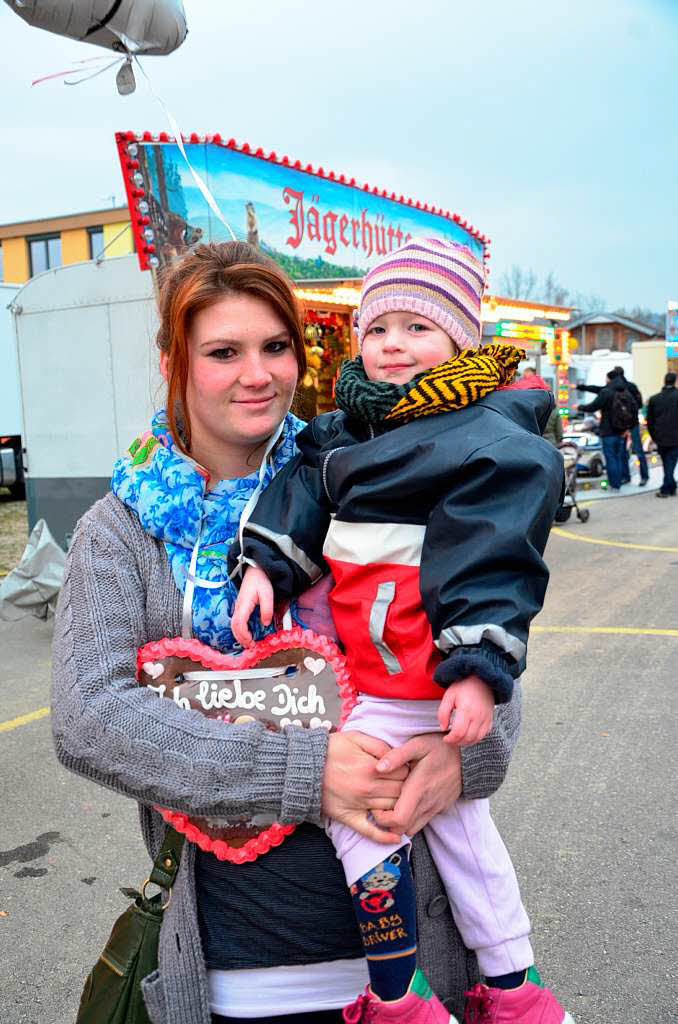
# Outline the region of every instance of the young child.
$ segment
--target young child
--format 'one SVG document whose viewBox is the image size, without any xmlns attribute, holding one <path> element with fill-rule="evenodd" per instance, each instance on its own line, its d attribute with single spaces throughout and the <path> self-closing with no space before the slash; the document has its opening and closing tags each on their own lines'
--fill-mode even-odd
<svg viewBox="0 0 678 1024">
<path fill-rule="evenodd" d="M 494 705 L 510 699 L 514 681 L 524 669 L 529 622 L 541 610 L 549 574 L 541 557 L 561 494 L 563 472 L 561 455 L 539 436 L 554 403 L 548 390 L 509 387 L 522 353 L 504 344 L 480 347 L 484 268 L 465 246 L 432 239 L 415 239 L 386 257 L 364 279 L 358 322 L 361 357 L 344 364 L 335 395 L 340 411 L 318 417 L 296 438 L 300 453 L 278 475 L 263 494 L 231 554 L 231 565 L 247 565 L 231 627 L 243 646 L 251 642 L 247 621 L 258 604 L 263 622 L 271 622 L 274 596 L 293 597 L 330 570 L 335 582 L 329 599 L 336 628 L 361 696 L 345 727 L 377 737 L 395 747 L 422 733 L 444 730 L 447 742 L 464 746 L 480 742 L 492 727 Z M 459 800 L 425 826 L 426 836 L 465 945 L 476 952 L 486 983 L 467 995 L 477 1024 L 573 1024 L 536 972 L 515 872 L 489 812 L 489 800 Z M 332 821 L 327 828 L 343 864 L 364 944 L 371 982 L 365 994 L 343 1012 L 347 1021 L 453 1022 L 416 966 L 415 904 L 407 841 L 387 847 Z"/>
</svg>

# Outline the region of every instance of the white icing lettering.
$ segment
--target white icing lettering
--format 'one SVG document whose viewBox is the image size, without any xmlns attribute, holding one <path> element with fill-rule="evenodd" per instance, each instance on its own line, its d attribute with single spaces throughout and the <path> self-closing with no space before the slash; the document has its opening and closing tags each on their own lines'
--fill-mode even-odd
<svg viewBox="0 0 678 1024">
<path fill-rule="evenodd" d="M 219 688 L 217 682 L 201 681 L 196 698 L 205 710 L 243 708 L 241 709 L 265 711 L 266 690 L 243 691 L 240 679 L 234 679 L 232 689 L 228 687 Z"/>
<path fill-rule="evenodd" d="M 311 684 L 308 689 L 307 696 L 301 695 L 297 700 L 297 704 L 298 712 L 302 714 L 316 714 L 325 715 L 325 704 L 324 700 L 318 693 L 315 684 Z"/>
<path fill-rule="evenodd" d="M 276 695 L 279 706 L 271 709 L 271 713 L 278 716 L 305 714 L 325 714 L 324 700 L 317 692 L 315 685 L 311 684 L 306 695 L 297 697 L 294 691 L 285 683 L 280 683 L 272 688 L 272 692 Z"/>
<path fill-rule="evenodd" d="M 190 701 L 186 698 L 181 696 L 180 689 L 179 685 L 178 686 L 173 687 L 172 695 L 176 705 L 185 710 L 190 710 L 191 706 Z"/>
</svg>

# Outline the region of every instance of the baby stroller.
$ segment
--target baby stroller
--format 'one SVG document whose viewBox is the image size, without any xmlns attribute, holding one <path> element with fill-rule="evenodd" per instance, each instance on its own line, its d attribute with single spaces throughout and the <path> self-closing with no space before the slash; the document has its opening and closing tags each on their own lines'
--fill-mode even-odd
<svg viewBox="0 0 678 1024">
<path fill-rule="evenodd" d="M 565 492 L 563 502 L 556 512 L 555 517 L 555 523 L 563 523 L 568 521 L 574 508 L 580 522 L 587 522 L 590 517 L 589 509 L 580 509 L 576 500 L 577 469 L 579 457 L 579 448 L 571 439 L 558 444 L 558 447 L 564 459 L 565 475 Z"/>
</svg>

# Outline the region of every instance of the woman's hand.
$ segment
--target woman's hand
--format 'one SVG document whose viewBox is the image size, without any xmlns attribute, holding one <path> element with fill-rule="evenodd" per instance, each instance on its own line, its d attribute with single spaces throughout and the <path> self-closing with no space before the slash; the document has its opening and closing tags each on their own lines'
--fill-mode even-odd
<svg viewBox="0 0 678 1024">
<path fill-rule="evenodd" d="M 377 766 L 378 773 L 389 774 L 408 763 L 410 771 L 393 810 L 374 810 L 373 816 L 378 825 L 398 833 L 413 835 L 420 830 L 437 814 L 445 810 L 461 796 L 462 788 L 461 755 L 458 747 L 446 743 L 440 733 L 430 733 L 416 737 L 382 757 Z"/>
<path fill-rule="evenodd" d="M 245 573 L 239 591 L 231 621 L 231 629 L 235 638 L 240 645 L 245 648 L 252 645 L 252 636 L 249 629 L 248 622 L 251 615 L 258 605 L 263 626 L 268 626 L 272 620 L 274 604 L 274 595 L 272 586 L 266 574 L 259 567 L 249 566 Z"/>
<path fill-rule="evenodd" d="M 322 809 L 325 815 L 352 828 L 357 832 L 381 843 L 401 842 L 401 830 L 389 827 L 385 831 L 378 827 L 368 817 L 368 812 L 390 811 L 396 806 L 409 770 L 404 761 L 392 769 L 385 768 L 377 772 L 376 765 L 383 756 L 394 752 L 387 743 L 356 731 L 331 733 L 329 740 L 322 796 Z"/>
</svg>

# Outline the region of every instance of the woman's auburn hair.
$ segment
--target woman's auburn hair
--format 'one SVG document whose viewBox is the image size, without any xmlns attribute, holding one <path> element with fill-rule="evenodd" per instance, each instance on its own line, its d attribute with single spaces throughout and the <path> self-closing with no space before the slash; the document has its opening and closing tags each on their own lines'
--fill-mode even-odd
<svg viewBox="0 0 678 1024">
<path fill-rule="evenodd" d="M 187 455 L 191 450 L 191 420 L 186 398 L 189 361 L 188 336 L 195 313 L 231 295 L 250 295 L 268 303 L 288 329 L 296 358 L 300 379 L 306 373 L 306 364 L 302 312 L 288 277 L 274 261 L 246 241 L 200 244 L 167 270 L 161 282 L 159 301 L 160 325 L 155 339 L 159 349 L 167 355 L 167 412 L 170 429 L 175 443 Z"/>
</svg>

